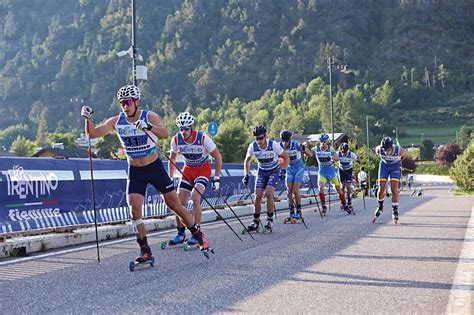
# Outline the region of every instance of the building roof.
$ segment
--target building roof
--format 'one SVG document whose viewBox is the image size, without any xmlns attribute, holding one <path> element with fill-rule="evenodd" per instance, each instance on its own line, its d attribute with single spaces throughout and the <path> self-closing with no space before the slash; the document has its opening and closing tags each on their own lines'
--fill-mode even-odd
<svg viewBox="0 0 474 315">
<path fill-rule="evenodd" d="M 42 148 L 33 154 L 32 157 L 44 157 L 67 158 L 88 158 L 88 151 L 84 149 L 79 147 L 73 148 L 67 148 L 63 149 L 59 148 L 55 148 L 45 147 L 47 148 Z"/>
</svg>

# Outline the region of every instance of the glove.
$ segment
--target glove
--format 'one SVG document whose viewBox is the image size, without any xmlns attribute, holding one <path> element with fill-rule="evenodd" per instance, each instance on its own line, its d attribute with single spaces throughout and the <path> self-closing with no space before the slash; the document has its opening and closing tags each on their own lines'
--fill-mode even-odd
<svg viewBox="0 0 474 315">
<path fill-rule="evenodd" d="M 87 119 L 90 119 L 92 115 L 94 112 L 91 107 L 87 106 L 83 106 L 81 110 L 81 116 L 82 116 Z"/>
<path fill-rule="evenodd" d="M 306 147 L 305 144 L 302 144 L 301 147 L 301 151 L 304 152 L 305 152 Z"/>
<path fill-rule="evenodd" d="M 220 186 L 220 178 L 218 177 L 213 177 L 212 182 L 212 183 L 211 187 L 213 191 L 219 190 Z"/>
<path fill-rule="evenodd" d="M 286 173 L 286 169 L 281 169 L 279 175 L 279 179 L 282 180 L 285 178 Z"/>
<path fill-rule="evenodd" d="M 145 122 L 145 121 L 141 119 L 134 123 L 134 126 L 138 129 L 145 131 L 146 130 L 151 130 L 153 126 L 147 122 Z"/>
<path fill-rule="evenodd" d="M 246 186 L 248 185 L 249 179 L 249 175 L 245 175 L 242 179 L 242 183 Z"/>
</svg>

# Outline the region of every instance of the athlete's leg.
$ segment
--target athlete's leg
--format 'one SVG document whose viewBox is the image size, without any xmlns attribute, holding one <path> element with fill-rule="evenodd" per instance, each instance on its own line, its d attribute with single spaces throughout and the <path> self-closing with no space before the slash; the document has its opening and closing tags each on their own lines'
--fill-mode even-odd
<svg viewBox="0 0 474 315">
<path fill-rule="evenodd" d="M 301 184 L 296 182 L 293 184 L 293 188 L 294 200 L 296 205 L 301 205 L 301 199 L 300 186 Z"/>
<path fill-rule="evenodd" d="M 344 195 L 344 191 L 345 190 L 341 189 L 341 185 L 335 173 L 333 178 L 331 178 L 330 182 L 333 186 L 337 192 L 342 205 L 345 207 L 346 205 L 346 200 Z"/>
<path fill-rule="evenodd" d="M 191 195 L 189 191 L 184 189 L 180 187 L 178 191 L 178 198 L 180 203 L 181 203 L 185 208 L 187 204 Z M 181 221 L 178 216 L 176 216 L 176 220 L 178 227 L 182 228 L 182 227 L 186 226 Z"/>
<path fill-rule="evenodd" d="M 191 195 L 191 198 L 193 202 L 193 212 L 195 223 L 199 225 L 201 224 L 202 212 L 201 203 L 201 199 L 202 199 L 201 195 L 203 195 L 205 190 L 205 186 L 201 183 L 197 183 L 194 188 Z"/>
<path fill-rule="evenodd" d="M 255 214 L 257 214 L 259 215 L 261 211 L 261 205 L 263 197 L 263 194 L 265 190 L 262 188 L 256 188 L 255 193 L 256 196 L 255 201 Z"/>
<path fill-rule="evenodd" d="M 144 200 L 144 196 L 137 193 L 132 193 L 127 195 L 127 203 L 130 209 L 131 209 L 132 225 L 137 236 L 137 239 L 143 239 L 146 235 L 146 231 L 144 223 L 142 221 L 142 207 Z"/>
<path fill-rule="evenodd" d="M 265 192 L 267 203 L 267 207 L 266 205 L 267 211 L 268 214 L 272 213 L 271 214 L 272 217 L 275 208 L 274 195 L 275 187 L 270 185 L 266 185 L 268 186 L 265 188 Z"/>
<path fill-rule="evenodd" d="M 287 183 L 287 195 L 288 205 L 290 208 L 295 205 L 294 194 L 294 183 Z"/>
</svg>

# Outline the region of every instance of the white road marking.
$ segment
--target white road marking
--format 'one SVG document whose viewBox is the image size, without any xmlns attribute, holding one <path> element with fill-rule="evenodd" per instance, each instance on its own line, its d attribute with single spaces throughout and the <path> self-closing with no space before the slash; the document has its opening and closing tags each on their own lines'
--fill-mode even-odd
<svg viewBox="0 0 474 315">
<path fill-rule="evenodd" d="M 446 314 L 472 314 L 471 312 L 473 308 L 474 298 L 473 299 L 474 291 L 474 205 L 471 210 L 471 215 L 467 226 L 463 244 L 451 291 L 446 311 Z"/>
</svg>

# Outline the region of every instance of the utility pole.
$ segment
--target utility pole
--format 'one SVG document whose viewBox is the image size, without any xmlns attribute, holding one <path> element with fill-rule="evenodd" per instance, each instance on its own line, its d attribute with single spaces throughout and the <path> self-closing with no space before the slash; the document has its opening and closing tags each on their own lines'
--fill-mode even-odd
<svg viewBox="0 0 474 315">
<path fill-rule="evenodd" d="M 329 83 L 330 89 L 329 93 L 330 113 L 331 132 L 332 134 L 332 144 L 335 149 L 334 129 L 333 118 L 333 107 L 332 88 L 332 64 L 331 57 L 328 57 L 327 61 L 328 65 L 329 77 Z"/>
<path fill-rule="evenodd" d="M 137 54 L 136 43 L 136 33 L 135 29 L 136 23 L 135 4 L 135 0 L 131 0 L 132 10 L 132 61 L 132 67 L 133 85 L 137 86 L 136 69 L 136 58 Z"/>
<path fill-rule="evenodd" d="M 370 196 L 370 171 L 369 167 L 370 163 L 369 162 L 370 152 L 369 133 L 369 125 L 368 123 L 369 117 L 370 116 L 366 115 L 366 128 L 367 146 L 367 170 L 368 182 L 369 198 Z"/>
</svg>

